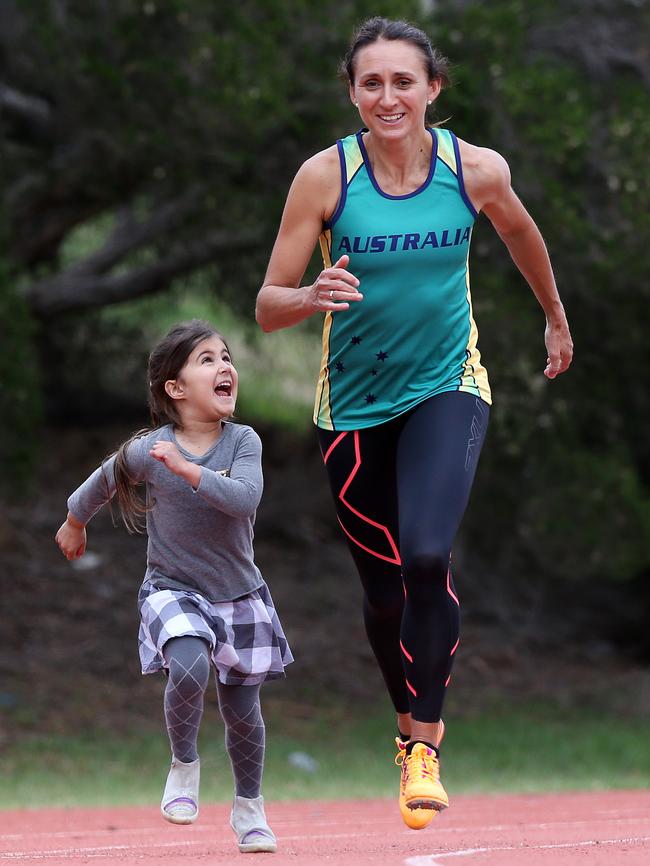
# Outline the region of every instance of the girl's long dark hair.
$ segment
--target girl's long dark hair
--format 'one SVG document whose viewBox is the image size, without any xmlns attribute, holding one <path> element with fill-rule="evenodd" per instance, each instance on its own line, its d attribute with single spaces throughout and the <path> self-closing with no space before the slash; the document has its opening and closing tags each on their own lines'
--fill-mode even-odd
<svg viewBox="0 0 650 866">
<path fill-rule="evenodd" d="M 222 335 L 207 321 L 195 319 L 174 325 L 164 338 L 151 351 L 148 364 L 148 402 L 151 420 L 151 426 L 137 431 L 117 449 L 114 470 L 116 489 L 116 496 L 123 522 L 130 533 L 144 531 L 144 516 L 156 503 L 143 501 L 137 491 L 138 481 L 129 473 L 126 455 L 128 449 L 133 441 L 154 430 L 168 424 L 176 428 L 181 426 L 181 419 L 174 400 L 166 394 L 165 385 L 166 381 L 177 379 L 190 354 L 199 343 L 213 336 L 219 337 L 227 345 Z"/>
</svg>

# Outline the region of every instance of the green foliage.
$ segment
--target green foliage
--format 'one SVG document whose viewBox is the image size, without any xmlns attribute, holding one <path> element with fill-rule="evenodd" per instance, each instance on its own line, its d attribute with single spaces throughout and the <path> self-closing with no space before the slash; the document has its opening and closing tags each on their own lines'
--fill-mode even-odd
<svg viewBox="0 0 650 866">
<path fill-rule="evenodd" d="M 16 38 L 8 48 L 12 70 L 22 87 L 44 99 L 52 114 L 43 137 L 23 133 L 19 145 L 8 148 L 8 168 L 14 177 L 24 176 L 26 183 L 8 186 L 8 198 L 21 204 L 11 212 L 10 226 L 18 258 L 43 263 L 45 272 L 58 270 L 57 255 L 68 234 L 85 221 L 117 210 L 138 208 L 142 220 L 154 220 L 164 206 L 192 198 L 182 218 L 150 240 L 150 249 L 158 259 L 171 252 L 200 259 L 216 232 L 257 237 L 243 258 L 237 245 L 221 247 L 220 259 L 226 278 L 220 291 L 233 307 L 244 310 L 259 282 L 290 180 L 304 158 L 334 139 L 353 121 L 353 112 L 335 71 L 355 23 L 378 10 L 410 15 L 418 8 L 414 1 L 372 4 L 367 0 L 325 0 L 316 14 L 308 2 L 243 0 L 229 7 L 227 15 L 211 0 L 151 4 L 122 0 L 107 5 L 70 1 L 64 10 L 45 0 L 36 0 L 17 12 Z M 93 304 L 92 297 L 83 294 L 80 303 Z M 135 264 L 121 255 L 120 266 Z"/>
<path fill-rule="evenodd" d="M 648 527 L 650 523 L 650 442 L 644 431 L 650 414 L 649 390 L 638 381 L 644 355 L 649 297 L 646 249 L 650 216 L 650 184 L 646 167 L 650 143 L 650 122 L 647 111 L 648 92 L 641 69 L 607 62 L 615 27 L 622 50 L 632 52 L 646 13 L 629 3 L 617 8 L 615 26 L 604 8 L 585 10 L 569 19 L 561 7 L 541 1 L 502 0 L 496 4 L 478 2 L 437 4 L 435 36 L 441 48 L 457 60 L 456 86 L 441 98 L 440 116 L 452 115 L 449 125 L 462 137 L 501 152 L 510 164 L 514 186 L 539 225 L 548 247 L 575 341 L 575 360 L 569 372 L 552 383 L 544 382 L 543 317 L 491 228 L 478 224 L 473 251 L 472 288 L 483 356 L 491 375 L 494 400 L 490 430 L 465 531 L 473 546 L 516 575 L 528 578 L 531 573 L 567 578 L 609 575 L 618 579 L 642 574 L 650 568 Z M 484 527 L 485 514 L 490 513 L 490 531 Z"/>
<path fill-rule="evenodd" d="M 41 420 L 41 405 L 34 324 L 24 300 L 18 294 L 6 263 L 0 258 L 0 403 L 3 415 L 0 431 L 0 495 L 17 494 L 30 479 L 38 455 L 37 450 Z"/>
<path fill-rule="evenodd" d="M 650 545 L 650 501 L 647 490 L 640 482 L 630 459 L 621 453 L 591 450 L 569 451 L 556 440 L 545 449 L 543 440 L 548 438 L 548 430 L 539 432 L 531 441 L 532 454 L 526 464 L 526 474 L 519 480 L 533 493 L 520 498 L 517 504 L 517 526 L 522 572 L 540 574 L 560 580 L 593 579 L 625 580 L 644 571 L 647 566 L 647 551 Z"/>
<path fill-rule="evenodd" d="M 212 0 L 56 4 L 38 0 L 20 6 L 14 40 L 4 43 L 10 85 L 44 99 L 55 117 L 46 134 L 9 138 L 5 159 L 7 202 L 14 257 L 26 264 L 24 281 L 80 266 L 112 236 L 122 207 L 146 221 L 193 189 L 196 199 L 183 220 L 124 255 L 107 270 L 120 277 L 199 243 L 216 231 L 254 236 L 245 250 L 234 245 L 196 266 L 201 287 L 179 280 L 146 325 L 134 303 L 114 312 L 56 319 L 44 337 L 64 356 L 62 383 L 48 355 L 46 391 L 68 414 L 106 391 L 128 397 L 165 306 L 175 315 L 205 303 L 222 319 L 232 310 L 238 357 L 245 359 L 241 411 L 270 413 L 292 426 L 309 417 L 306 377 L 318 360 L 318 339 L 309 325 L 290 333 L 262 337 L 252 324 L 252 310 L 291 179 L 302 160 L 352 129 L 359 122 L 335 73 L 354 24 L 373 13 L 408 18 L 424 26 L 452 63 L 455 85 L 440 97 L 437 113 L 460 137 L 503 153 L 510 165 L 514 186 L 545 235 L 577 348 L 571 372 L 551 383 L 544 380 L 543 315 L 492 228 L 481 218 L 476 227 L 471 263 L 473 303 L 495 399 L 488 439 L 465 528 L 476 553 L 510 574 L 637 577 L 650 569 L 647 535 L 650 475 L 650 391 L 643 382 L 648 307 L 647 238 L 650 232 L 650 119 L 642 34 L 648 31 L 648 4 L 587 2 L 566 7 L 543 0 L 448 0 L 433 5 L 428 19 L 420 2 L 323 1 L 316 16 L 308 0 L 243 0 L 223 12 Z M 176 301 L 187 288 L 189 299 L 181 310 Z"/>
<path fill-rule="evenodd" d="M 43 364 L 41 375 L 47 417 L 65 425 L 84 424 L 137 416 L 144 422 L 148 418 L 146 380 L 147 360 L 150 347 L 138 323 L 122 321 L 118 328 L 99 310 L 84 314 L 74 313 L 59 317 L 55 327 L 42 328 L 40 346 L 41 358 L 50 360 Z"/>
</svg>

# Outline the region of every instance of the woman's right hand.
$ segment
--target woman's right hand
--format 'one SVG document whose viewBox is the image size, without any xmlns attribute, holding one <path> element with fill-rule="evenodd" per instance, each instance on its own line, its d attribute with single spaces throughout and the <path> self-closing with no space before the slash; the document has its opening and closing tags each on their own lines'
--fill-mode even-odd
<svg viewBox="0 0 650 866">
<path fill-rule="evenodd" d="M 55 540 L 64 556 L 69 560 L 74 560 L 80 558 L 85 552 L 87 539 L 85 526 L 69 516 L 56 533 Z"/>
<path fill-rule="evenodd" d="M 349 261 L 349 255 L 343 255 L 332 267 L 324 269 L 309 289 L 311 303 L 315 310 L 328 311 L 333 311 L 345 310 L 349 308 L 349 303 L 363 300 L 363 295 L 357 290 L 361 282 L 347 268 Z"/>
</svg>

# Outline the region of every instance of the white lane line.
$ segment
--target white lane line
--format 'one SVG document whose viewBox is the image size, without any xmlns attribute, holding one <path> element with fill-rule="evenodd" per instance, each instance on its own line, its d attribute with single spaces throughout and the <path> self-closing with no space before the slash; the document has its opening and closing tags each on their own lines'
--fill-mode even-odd
<svg viewBox="0 0 650 866">
<path fill-rule="evenodd" d="M 142 849 L 150 850 L 179 847 L 190 848 L 194 846 L 205 845 L 205 840 L 192 840 L 188 841 L 153 842 L 151 841 L 131 844 L 121 844 L 101 846 L 71 847 L 45 850 L 0 852 L 0 863 L 5 858 L 16 860 L 27 859 L 44 859 L 57 856 L 65 857 L 88 856 L 100 856 L 114 852 Z M 334 834 L 330 833 L 318 834 L 287 835 L 281 834 L 277 836 L 279 841 L 323 840 L 359 838 L 376 838 L 376 831 L 365 833 L 354 832 Z M 219 839 L 210 844 L 227 846 L 229 851 L 234 841 L 223 839 Z"/>
<path fill-rule="evenodd" d="M 588 840 L 576 842 L 533 845 L 528 844 L 471 848 L 428 855 L 420 855 L 403 860 L 405 866 L 440 866 L 440 861 L 447 858 L 503 851 L 522 851 L 564 849 L 587 847 L 599 845 L 640 844 L 650 841 L 650 836 L 596 840 Z M 141 849 L 149 850 L 175 848 L 191 848 L 205 843 L 202 839 L 193 841 L 147 842 L 138 844 L 49 849 L 51 850 L 2 852 L 0 856 L 10 860 L 45 860 L 52 857 L 98 857 L 121 851 Z M 316 840 L 321 839 L 345 838 L 367 836 L 373 838 L 376 834 L 343 834 L 280 837 L 281 841 L 298 840 L 309 838 Z"/>
<path fill-rule="evenodd" d="M 197 840 L 193 842 L 176 842 L 144 844 L 65 848 L 27 852 L 1 852 L 0 857 L 16 860 L 27 859 L 37 860 L 40 858 L 45 859 L 51 857 L 99 856 L 120 851 L 128 851 L 136 849 L 152 849 L 182 847 L 188 848 L 205 842 Z"/>
<path fill-rule="evenodd" d="M 64 839 L 68 838 L 79 839 L 83 837 L 123 836 L 161 834 L 161 824 L 152 827 L 124 828 L 117 826 L 109 828 L 99 828 L 95 830 L 82 828 L 60 831 L 41 831 L 35 832 L 31 831 L 11 834 L 0 834 L 0 843 L 25 839 L 32 841 L 38 838 L 53 839 Z M 194 834 L 207 832 L 214 833 L 216 824 L 205 824 L 201 826 L 193 825 L 190 832 Z M 162 828 L 172 832 L 171 828 L 167 827 L 163 823 Z"/>
<path fill-rule="evenodd" d="M 433 855 L 420 855 L 406 859 L 404 862 L 405 866 L 437 866 L 441 858 L 445 857 L 466 856 L 477 853 L 482 853 L 501 850 L 512 850 L 509 848 L 472 848 L 462 850 Z"/>
<path fill-rule="evenodd" d="M 465 849 L 428 855 L 420 855 L 404 859 L 404 866 L 439 866 L 440 861 L 445 858 L 469 856 L 473 854 L 479 854 L 506 851 L 522 851 L 564 849 L 587 847 L 599 845 L 634 844 L 644 843 L 650 841 L 650 836 L 643 837 L 632 837 L 612 839 L 587 840 L 575 842 L 546 844 L 539 845 L 527 844 L 504 846 L 495 846 Z"/>
<path fill-rule="evenodd" d="M 88 836 L 131 836 L 156 834 L 161 832 L 161 824 L 140 827 L 120 828 L 119 823 L 113 828 L 101 828 L 90 830 L 81 828 L 59 831 L 29 831 L 18 833 L 0 833 L 0 844 L 25 839 L 33 840 L 40 837 L 54 839 L 78 838 Z M 520 823 L 506 824 L 442 826 L 438 824 L 435 829 L 436 835 L 449 834 L 473 834 L 497 831 L 502 832 L 522 828 Z M 376 827 L 376 817 L 370 820 L 338 821 L 334 819 L 320 820 L 310 820 L 310 825 L 323 831 L 329 826 L 358 828 L 360 826 Z M 594 820 L 573 820 L 567 821 L 525 823 L 526 830 L 546 830 L 554 828 L 575 828 L 592 825 Z M 648 824 L 648 813 L 638 817 L 624 818 L 613 816 L 599 824 L 615 823 L 618 828 L 624 824 Z M 228 823 L 224 817 L 224 823 L 211 821 L 200 825 L 193 824 L 190 832 L 194 834 L 217 831 Z M 278 818 L 273 821 L 274 827 L 289 831 L 300 822 Z M 310 838 L 311 834 L 301 836 L 295 835 L 286 838 Z M 411 838 L 412 832 L 404 827 L 403 833 Z"/>
</svg>

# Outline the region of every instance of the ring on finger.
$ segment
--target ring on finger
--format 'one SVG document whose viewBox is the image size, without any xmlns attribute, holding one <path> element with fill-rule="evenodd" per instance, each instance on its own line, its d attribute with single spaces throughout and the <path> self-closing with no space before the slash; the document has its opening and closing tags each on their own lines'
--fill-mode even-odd
<svg viewBox="0 0 650 866">
<path fill-rule="evenodd" d="M 334 290 L 330 290 L 329 294 L 330 296 L 330 300 L 332 301 L 334 300 L 333 296 L 334 292 Z"/>
</svg>

